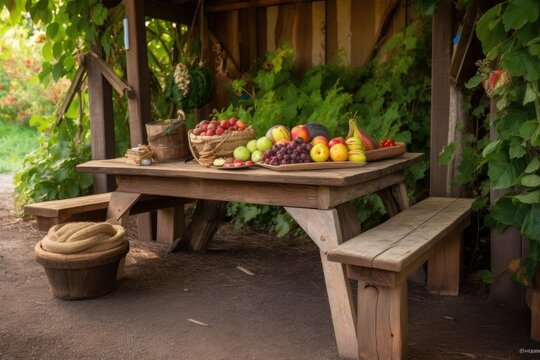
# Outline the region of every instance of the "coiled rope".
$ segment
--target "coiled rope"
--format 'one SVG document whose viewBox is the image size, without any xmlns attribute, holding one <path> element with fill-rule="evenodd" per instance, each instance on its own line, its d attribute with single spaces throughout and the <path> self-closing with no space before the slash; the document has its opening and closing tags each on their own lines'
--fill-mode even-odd
<svg viewBox="0 0 540 360">
<path fill-rule="evenodd" d="M 113 220 L 106 222 L 75 222 L 56 225 L 50 228 L 47 235 L 41 240 L 41 245 L 44 250 L 54 253 L 61 254 L 88 253 L 93 253 L 115 248 L 123 244 L 124 242 L 125 229 L 117 222 Z"/>
</svg>

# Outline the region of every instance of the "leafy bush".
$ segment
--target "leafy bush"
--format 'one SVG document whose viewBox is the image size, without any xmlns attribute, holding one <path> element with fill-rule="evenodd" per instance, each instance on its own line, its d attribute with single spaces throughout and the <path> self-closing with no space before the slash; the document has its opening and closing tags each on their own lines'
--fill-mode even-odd
<svg viewBox="0 0 540 360">
<path fill-rule="evenodd" d="M 273 125 L 280 124 L 291 127 L 297 124 L 315 121 L 324 124 L 335 137 L 347 135 L 349 118 L 354 115 L 361 127 L 377 139 L 388 138 L 406 142 L 410 150 L 427 152 L 430 128 L 430 24 L 419 20 L 392 37 L 385 45 L 379 55 L 366 67 L 361 69 L 350 67 L 337 63 L 318 66 L 301 75 L 295 72 L 293 50 L 287 43 L 266 55 L 266 61 L 255 75 L 233 82 L 232 88 L 237 96 L 229 108 L 217 113 L 218 118 L 227 118 L 236 115 L 253 124 L 260 137 Z M 243 204 L 230 204 L 228 211 L 236 220 L 239 225 L 265 227 L 269 230 L 275 230 L 276 217 L 287 218 L 287 223 L 294 224 L 282 210 Z M 386 212 L 379 196 L 369 195 L 357 201 L 358 215 L 365 229 L 381 221 Z M 427 165 L 426 161 L 411 168 L 407 173 L 406 181 L 410 189 L 415 189 L 418 181 L 424 179 Z M 287 227 L 281 227 L 282 235 Z"/>
</svg>

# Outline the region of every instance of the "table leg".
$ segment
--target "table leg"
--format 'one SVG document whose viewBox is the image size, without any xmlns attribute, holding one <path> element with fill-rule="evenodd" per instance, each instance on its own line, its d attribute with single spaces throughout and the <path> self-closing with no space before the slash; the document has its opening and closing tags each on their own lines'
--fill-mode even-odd
<svg viewBox="0 0 540 360">
<path fill-rule="evenodd" d="M 356 330 L 356 313 L 349 280 L 346 276 L 344 266 L 338 263 L 327 261 L 327 251 L 337 246 L 343 242 L 343 232 L 352 233 L 354 228 L 360 229 L 354 223 L 350 227 L 346 221 L 340 222 L 342 216 L 338 213 L 347 214 L 346 208 L 342 209 L 322 210 L 286 207 L 285 209 L 306 232 L 319 247 L 322 264 L 335 334 L 339 356 L 353 359 L 357 358 L 358 352 Z"/>
</svg>

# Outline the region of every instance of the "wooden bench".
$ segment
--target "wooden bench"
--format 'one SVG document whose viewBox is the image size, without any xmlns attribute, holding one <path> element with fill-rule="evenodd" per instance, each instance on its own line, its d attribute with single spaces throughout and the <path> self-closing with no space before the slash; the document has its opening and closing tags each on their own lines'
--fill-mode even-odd
<svg viewBox="0 0 540 360">
<path fill-rule="evenodd" d="M 407 300 L 407 278 L 428 260 L 428 290 L 432 293 L 447 295 L 457 295 L 459 291 L 462 263 L 462 231 L 469 224 L 472 199 L 441 198 L 431 197 L 403 211 L 377 227 L 369 230 L 338 246 L 328 252 L 328 260 L 345 264 L 348 277 L 358 281 L 358 308 L 357 319 L 358 359 L 407 359 L 407 329 L 408 323 Z"/>
<path fill-rule="evenodd" d="M 47 231 L 53 225 L 70 221 L 102 221 L 106 219 L 111 193 L 103 193 L 74 198 L 42 202 L 26 205 L 24 208 L 25 215 L 33 215 L 37 221 L 37 226 L 39 230 Z M 171 211 L 167 210 L 182 207 L 187 202 L 192 200 L 180 198 L 160 196 L 143 196 L 129 209 L 129 215 L 133 215 L 155 210 L 158 210 L 157 241 L 165 243 L 172 243 L 179 232 L 183 231 L 183 222 L 182 211 Z M 182 219 L 168 219 L 172 216 L 177 217 L 182 217 Z M 167 226 L 159 226 L 164 224 Z"/>
</svg>

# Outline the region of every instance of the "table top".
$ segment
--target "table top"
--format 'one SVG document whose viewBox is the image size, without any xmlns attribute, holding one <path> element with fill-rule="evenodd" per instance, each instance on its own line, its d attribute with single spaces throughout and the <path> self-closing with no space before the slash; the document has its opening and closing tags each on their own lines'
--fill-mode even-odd
<svg viewBox="0 0 540 360">
<path fill-rule="evenodd" d="M 365 166 L 357 168 L 318 170 L 281 172 L 271 170 L 256 166 L 240 170 L 221 170 L 211 167 L 204 167 L 194 162 L 176 162 L 153 164 L 149 166 L 141 166 L 128 164 L 125 158 L 119 158 L 107 160 L 94 160 L 78 165 L 77 170 L 81 172 L 117 175 L 163 177 L 178 177 L 200 179 L 229 180 L 251 182 L 278 183 L 311 185 L 346 186 L 372 180 L 404 169 L 423 159 L 423 153 L 406 153 L 396 158 L 367 163 Z"/>
</svg>

